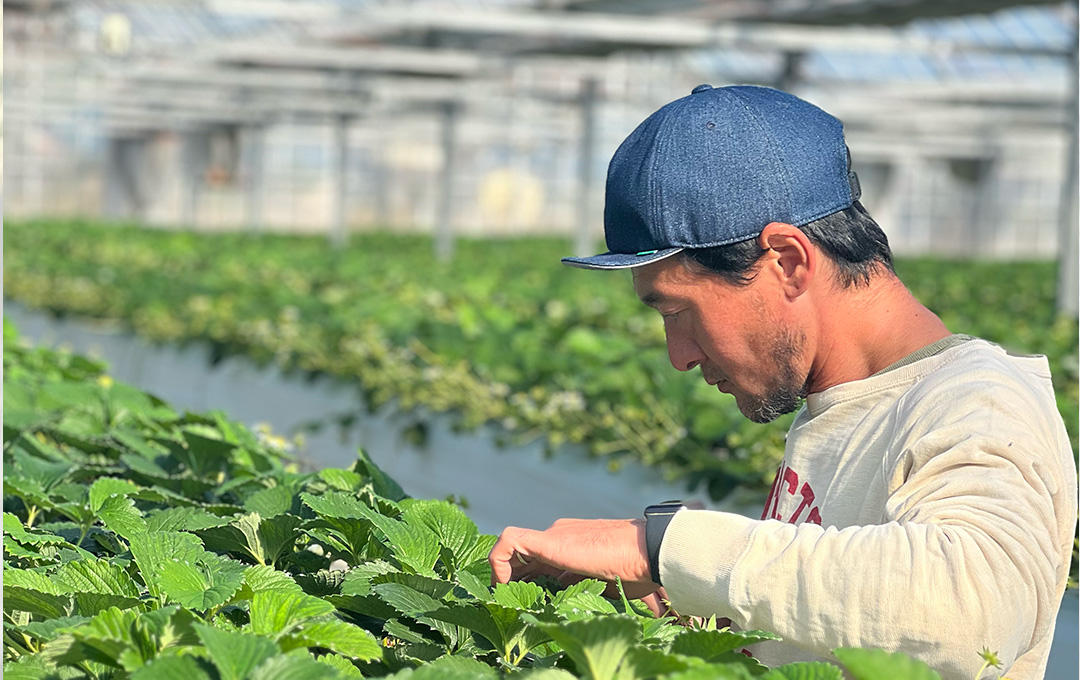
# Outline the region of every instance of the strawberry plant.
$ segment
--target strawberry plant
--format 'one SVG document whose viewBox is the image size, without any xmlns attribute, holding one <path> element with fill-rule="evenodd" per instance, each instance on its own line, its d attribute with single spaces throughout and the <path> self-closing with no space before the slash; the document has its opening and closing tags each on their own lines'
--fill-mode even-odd
<svg viewBox="0 0 1080 680">
<path fill-rule="evenodd" d="M 411 498 L 362 451 L 351 468 L 303 472 L 286 456 L 220 413 L 179 413 L 153 397 L 108 378 L 101 364 L 61 353 L 21 347 L 14 329 L 4 322 L 4 354 L 3 673 L 8 678 L 175 680 L 251 680 L 361 678 L 481 680 L 511 675 L 536 680 L 691 680 L 700 678 L 840 680 L 840 667 L 825 663 L 799 663 L 768 669 L 740 652 L 745 646 L 777 637 L 766 632 L 684 627 L 673 617 L 656 618 L 641 603 L 603 597 L 606 584 L 589 579 L 565 588 L 518 582 L 491 587 L 487 555 L 496 537 L 481 534 L 458 505 Z M 860 680 L 939 677 L 917 661 L 872 650 L 842 649 L 836 657 Z"/>
<path fill-rule="evenodd" d="M 744 419 L 730 396 L 716 393 L 695 374 L 679 374 L 669 366 L 661 321 L 635 298 L 627 274 L 584 272 L 557 264 L 570 247 L 558 239 L 462 240 L 453 264 L 434 262 L 428 238 L 385 234 L 358 234 L 347 250 L 335 251 L 318 237 L 170 232 L 78 222 L 8 223 L 5 235 L 4 295 L 35 308 L 123 321 L 142 336 L 169 342 L 209 341 L 216 359 L 236 352 L 299 371 L 331 373 L 356 383 L 370 409 L 392 400 L 401 408 L 457 412 L 464 428 L 491 422 L 502 427 L 507 438 L 544 437 L 551 447 L 578 441 L 616 468 L 626 458 L 657 466 L 671 479 L 679 478 L 719 499 L 737 485 L 763 490 L 775 472 L 791 416 L 765 426 Z M 1054 314 L 1054 263 L 950 262 L 905 259 L 896 264 L 903 281 L 954 331 L 985 337 L 1016 351 L 1049 355 L 1061 412 L 1076 446 L 1078 405 L 1077 324 Z M 339 422 L 352 422 L 358 413 L 333 414 Z"/>
</svg>

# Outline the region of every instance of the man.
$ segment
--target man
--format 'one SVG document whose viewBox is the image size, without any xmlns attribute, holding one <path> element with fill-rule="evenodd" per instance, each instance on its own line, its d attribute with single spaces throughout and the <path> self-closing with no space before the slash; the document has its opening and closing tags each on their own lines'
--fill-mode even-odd
<svg viewBox="0 0 1080 680">
<path fill-rule="evenodd" d="M 801 407 L 789 432 L 784 458 L 761 520 L 670 504 L 650 507 L 644 520 L 561 520 L 544 532 L 507 527 L 489 555 L 495 582 L 549 575 L 623 580 L 631 597 L 653 596 L 661 583 L 674 610 L 685 615 L 727 617 L 743 628 L 771 630 L 784 638 L 752 649 L 768 665 L 827 657 L 837 646 L 877 647 L 922 659 L 946 678 L 973 678 L 981 664 L 980 649 L 996 650 L 1011 680 L 1042 678 L 1068 570 L 1077 511 L 1077 477 L 1070 444 L 1056 407 L 1046 357 L 1015 357 L 985 340 L 952 334 L 935 315 L 915 300 L 894 274 L 887 239 L 862 207 L 839 120 L 795 97 L 769 88 L 700 86 L 652 115 L 623 142 L 610 163 L 605 212 L 606 254 L 563 260 L 578 267 L 631 270 L 638 297 L 663 315 L 670 359 L 677 370 L 700 369 L 703 380 L 734 396 L 743 415 L 762 423 Z"/>
</svg>

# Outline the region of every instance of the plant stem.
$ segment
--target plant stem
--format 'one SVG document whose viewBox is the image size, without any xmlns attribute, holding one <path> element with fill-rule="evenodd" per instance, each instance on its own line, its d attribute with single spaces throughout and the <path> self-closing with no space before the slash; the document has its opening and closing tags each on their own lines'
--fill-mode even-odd
<svg viewBox="0 0 1080 680">
<path fill-rule="evenodd" d="M 990 662 L 986 660 L 975 676 L 975 680 L 980 680 L 984 671 L 990 666 Z"/>
</svg>

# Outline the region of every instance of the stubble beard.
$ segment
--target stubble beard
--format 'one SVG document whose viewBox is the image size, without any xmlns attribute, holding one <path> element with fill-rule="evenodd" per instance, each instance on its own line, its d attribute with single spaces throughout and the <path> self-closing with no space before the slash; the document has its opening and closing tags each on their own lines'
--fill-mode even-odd
<svg viewBox="0 0 1080 680">
<path fill-rule="evenodd" d="M 756 423 L 767 423 L 796 410 L 809 391 L 809 375 L 800 375 L 797 364 L 802 355 L 806 340 L 805 333 L 783 328 L 772 342 L 771 354 L 775 365 L 773 376 L 763 395 L 749 395 L 750 403 L 744 408 L 740 409 L 747 418 Z"/>
</svg>

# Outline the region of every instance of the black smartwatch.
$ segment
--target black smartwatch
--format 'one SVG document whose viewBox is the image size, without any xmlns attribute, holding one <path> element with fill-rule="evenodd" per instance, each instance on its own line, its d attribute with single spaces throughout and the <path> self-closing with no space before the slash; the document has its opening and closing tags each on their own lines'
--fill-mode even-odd
<svg viewBox="0 0 1080 680">
<path fill-rule="evenodd" d="M 675 513 L 688 507 L 680 501 L 675 500 L 648 506 L 644 512 L 646 523 L 646 544 L 651 580 L 658 585 L 662 585 L 660 578 L 659 561 L 660 547 L 667 528 Z"/>
</svg>

